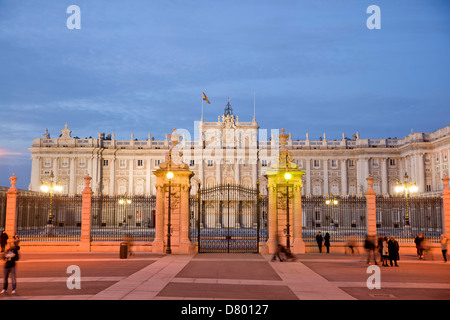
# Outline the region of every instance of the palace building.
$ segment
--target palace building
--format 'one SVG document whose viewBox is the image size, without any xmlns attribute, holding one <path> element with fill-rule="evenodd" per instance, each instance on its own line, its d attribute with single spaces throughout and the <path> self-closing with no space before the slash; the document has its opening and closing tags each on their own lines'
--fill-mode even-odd
<svg viewBox="0 0 450 320">
<path fill-rule="evenodd" d="M 306 195 L 347 194 L 362 194 L 367 188 L 366 178 L 370 175 L 374 178 L 373 187 L 378 194 L 393 194 L 397 181 L 402 180 L 406 172 L 410 181 L 415 181 L 421 194 L 442 191 L 442 178 L 449 173 L 450 143 L 450 125 L 431 133 L 411 133 L 402 139 L 393 138 L 383 139 L 360 139 L 358 132 L 350 139 L 342 135 L 342 140 L 328 141 L 325 134 L 319 141 L 310 140 L 307 133 L 305 141 L 288 139 L 287 146 L 294 162 L 304 171 L 302 193 Z M 43 138 L 34 139 L 30 148 L 32 163 L 30 190 L 38 191 L 43 181 L 48 181 L 52 173 L 55 181 L 61 184 L 65 194 L 80 194 L 85 187 L 84 178 L 88 173 L 92 178 L 91 186 L 95 193 L 112 194 L 156 195 L 155 180 L 154 172 L 165 159 L 171 146 L 169 133 L 163 141 L 157 141 L 149 134 L 146 140 L 135 139 L 132 133 L 130 140 L 122 141 L 116 140 L 114 133 L 110 135 L 99 133 L 97 138 L 73 138 L 67 123 L 58 138 L 52 138 L 46 129 Z M 224 112 L 215 122 L 197 121 L 193 135 L 187 130 L 177 129 L 176 133 L 183 137 L 172 153 L 172 157 L 178 157 L 195 174 L 191 180 L 191 194 L 196 194 L 199 182 L 204 186 L 224 183 L 254 186 L 259 179 L 262 194 L 266 194 L 267 180 L 264 173 L 278 160 L 279 143 L 276 135 L 281 131 L 260 129 L 255 118 L 250 122 L 242 122 L 235 116 L 229 101 Z"/>
</svg>

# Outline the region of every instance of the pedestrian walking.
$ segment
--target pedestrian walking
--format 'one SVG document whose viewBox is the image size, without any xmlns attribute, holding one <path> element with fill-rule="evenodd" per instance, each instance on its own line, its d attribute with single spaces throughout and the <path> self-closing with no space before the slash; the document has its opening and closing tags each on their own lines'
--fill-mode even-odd
<svg viewBox="0 0 450 320">
<path fill-rule="evenodd" d="M 345 249 L 345 254 L 347 254 L 347 248 L 350 249 L 352 257 L 356 250 L 358 255 L 359 255 L 359 251 L 356 245 L 355 236 L 351 234 L 347 242 Z"/>
<path fill-rule="evenodd" d="M 375 249 L 376 249 L 375 238 L 374 236 L 366 236 L 365 243 L 365 245 L 364 246 L 367 252 L 367 264 L 370 264 L 370 261 L 373 257 L 374 264 L 376 265 L 378 264 L 376 260 Z"/>
<path fill-rule="evenodd" d="M 327 253 L 331 252 L 329 251 L 330 249 L 330 234 L 327 232 L 324 238 L 324 244 L 327 250 Z"/>
<path fill-rule="evenodd" d="M 7 292 L 8 286 L 8 278 L 11 277 L 12 289 L 11 294 L 15 294 L 17 285 L 16 280 L 16 263 L 19 259 L 19 255 L 17 249 L 14 244 L 14 240 L 10 240 L 9 249 L 5 252 L 4 257 L 5 263 L 4 268 L 3 289 L 0 293 L 3 294 Z"/>
<path fill-rule="evenodd" d="M 272 262 L 277 260 L 275 259 L 278 258 L 281 263 L 283 260 L 281 256 L 282 253 L 286 252 L 285 247 L 280 244 L 278 244 L 273 256 L 271 260 Z"/>
<path fill-rule="evenodd" d="M 424 244 L 425 239 L 423 233 L 420 233 L 415 239 L 416 248 L 417 250 L 417 254 L 420 260 L 424 258 L 424 255 L 423 255 L 425 247 L 424 248 L 425 242 Z"/>
<path fill-rule="evenodd" d="M 321 232 L 318 232 L 317 236 L 316 234 L 316 240 L 319 250 L 320 253 L 322 253 L 322 249 L 323 237 L 321 234 Z"/>
<path fill-rule="evenodd" d="M 381 256 L 381 260 L 382 266 L 388 267 L 388 263 L 387 262 L 389 258 L 388 241 L 388 239 L 385 235 L 385 237 L 381 237 L 381 248 L 380 252 Z"/>
<path fill-rule="evenodd" d="M 5 230 L 4 229 L 0 237 L 1 252 L 5 252 L 5 248 L 7 244 L 8 238 L 9 238 Z"/>
<path fill-rule="evenodd" d="M 398 267 L 397 261 L 400 260 L 399 253 L 399 245 L 397 241 L 392 234 L 388 243 L 388 248 L 389 254 L 390 266 L 393 266 L 393 260 L 394 262 L 396 267 Z"/>
<path fill-rule="evenodd" d="M 446 235 L 442 234 L 441 236 L 440 245 L 441 243 L 441 248 L 445 264 L 447 261 L 447 253 L 448 237 L 447 239 Z"/>
</svg>

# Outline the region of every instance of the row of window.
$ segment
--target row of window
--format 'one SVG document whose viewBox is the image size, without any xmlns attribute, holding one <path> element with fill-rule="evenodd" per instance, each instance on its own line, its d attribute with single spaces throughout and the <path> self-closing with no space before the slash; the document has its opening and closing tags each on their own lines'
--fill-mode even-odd
<svg viewBox="0 0 450 320">
<path fill-rule="evenodd" d="M 60 163 L 61 167 L 69 167 L 69 158 L 62 158 Z M 44 158 L 44 167 L 52 167 L 52 158 Z M 78 167 L 86 167 L 86 158 L 78 158 Z M 125 168 L 129 160 L 119 159 L 119 168 Z M 320 164 L 321 160 L 313 160 L 313 168 L 320 168 Z M 379 159 L 372 159 L 372 167 L 379 167 Z M 331 160 L 331 168 L 338 168 L 338 160 Z M 137 163 L 137 167 L 144 167 L 144 160 L 138 158 Z M 396 166 L 396 159 L 389 159 L 389 164 L 392 168 Z M 261 160 L 261 167 L 268 167 L 269 163 L 268 160 Z M 355 166 L 355 160 L 348 160 L 348 167 L 351 168 Z M 207 160 L 207 166 L 211 168 L 214 164 L 214 160 Z M 109 160 L 104 158 L 103 162 L 103 166 L 109 166 Z M 294 160 L 299 166 L 301 169 L 303 163 L 301 160 Z M 159 166 L 162 160 L 154 160 L 155 167 Z M 195 165 L 195 160 L 190 160 L 189 163 L 190 167 Z M 248 162 L 244 162 L 243 165 L 244 167 L 248 166 Z"/>
</svg>

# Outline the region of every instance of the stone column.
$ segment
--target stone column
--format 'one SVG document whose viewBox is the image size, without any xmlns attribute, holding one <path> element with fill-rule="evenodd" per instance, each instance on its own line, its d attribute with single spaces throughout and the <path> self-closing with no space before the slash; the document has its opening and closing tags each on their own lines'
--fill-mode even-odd
<svg viewBox="0 0 450 320">
<path fill-rule="evenodd" d="M 324 186 L 323 194 L 326 195 L 330 194 L 329 193 L 329 180 L 328 173 L 329 175 L 328 168 L 328 160 L 327 158 L 323 160 L 324 164 L 324 168 L 323 172 L 324 172 L 323 178 Z"/>
<path fill-rule="evenodd" d="M 109 187 L 108 194 L 113 195 L 116 193 L 115 188 L 115 179 L 116 181 L 115 173 L 116 157 L 114 154 L 113 157 L 111 159 L 110 168 L 110 172 L 109 176 L 110 178 L 109 183 Z"/>
<path fill-rule="evenodd" d="M 186 179 L 182 179 L 185 181 L 181 181 L 180 192 L 181 192 L 180 197 L 180 238 L 179 249 L 178 253 L 190 254 L 194 254 L 194 246 L 191 242 L 189 238 L 190 224 L 190 190 L 189 177 Z"/>
<path fill-rule="evenodd" d="M 346 195 L 348 192 L 348 182 L 347 163 L 348 165 L 347 159 L 343 159 L 341 162 L 341 193 L 342 195 Z"/>
<path fill-rule="evenodd" d="M 70 160 L 70 182 L 68 193 L 69 194 L 73 195 L 77 193 L 76 186 L 76 184 L 75 159 L 73 156 Z"/>
<path fill-rule="evenodd" d="M 278 236 L 277 232 L 278 226 L 277 200 L 277 187 L 275 183 L 270 183 L 269 181 L 268 188 L 269 192 L 268 199 L 268 239 L 266 243 L 265 250 L 263 250 L 263 254 L 272 254 L 276 251 L 278 240 Z"/>
<path fill-rule="evenodd" d="M 264 254 L 271 254 L 275 252 L 278 243 L 286 246 L 286 236 L 284 232 L 286 228 L 287 219 L 287 210 L 286 185 L 287 185 L 285 177 L 286 169 L 282 168 L 278 168 L 275 170 L 270 170 L 266 172 L 269 181 L 268 185 L 269 191 L 268 234 L 268 239 L 265 248 L 262 250 Z M 298 169 L 295 164 L 290 163 L 291 167 L 289 171 L 292 174 L 288 184 L 289 188 L 289 222 L 290 248 L 293 253 L 305 253 L 305 245 L 302 238 L 302 219 L 301 202 L 302 176 L 305 172 Z"/>
<path fill-rule="evenodd" d="M 85 182 L 85 187 L 82 193 L 82 208 L 81 227 L 80 250 L 88 252 L 90 251 L 91 233 L 91 213 L 92 197 L 93 193 L 90 184 L 92 178 L 88 175 L 84 178 Z"/>
<path fill-rule="evenodd" d="M 130 159 L 129 164 L 129 182 L 128 193 L 129 195 L 133 195 L 134 193 L 134 159 Z"/>
<path fill-rule="evenodd" d="M 384 194 L 384 195 L 389 193 L 388 182 L 387 162 L 387 159 L 385 158 L 381 158 L 381 165 L 380 163 L 381 168 L 382 186 L 381 193 Z"/>
<path fill-rule="evenodd" d="M 376 227 L 376 193 L 372 186 L 373 182 L 373 178 L 370 174 L 369 176 L 366 180 L 368 185 L 366 192 L 366 225 L 367 229 L 366 231 L 368 236 L 376 236 L 377 232 Z"/>
<path fill-rule="evenodd" d="M 310 194 L 312 193 L 311 186 L 311 159 L 307 159 L 306 162 L 306 194 Z"/>
<path fill-rule="evenodd" d="M 425 173 L 424 154 L 422 153 L 418 155 L 417 156 L 418 165 L 417 163 L 418 176 L 417 179 L 418 179 L 417 184 L 419 188 L 419 193 L 421 193 L 425 192 L 426 188 L 425 187 L 426 182 L 425 179 Z"/>
<path fill-rule="evenodd" d="M 156 178 L 157 191 L 156 202 L 156 218 L 155 237 L 152 248 L 152 252 L 165 253 L 168 243 L 168 238 L 169 208 L 168 204 L 169 198 L 169 180 L 166 175 L 170 171 L 174 174 L 170 181 L 170 195 L 171 199 L 170 222 L 170 248 L 172 253 L 193 254 L 195 249 L 189 238 L 190 223 L 189 218 L 190 179 L 194 173 L 186 168 L 175 168 L 170 170 L 163 164 L 158 170 L 154 171 Z"/>
<path fill-rule="evenodd" d="M 40 175 L 40 164 L 41 166 L 40 156 L 32 156 L 32 164 L 31 179 L 30 188 L 28 189 L 35 191 L 39 191 L 41 178 Z"/>
<path fill-rule="evenodd" d="M 164 253 L 164 198 L 165 200 L 164 186 L 158 178 L 157 179 L 155 184 L 156 186 L 156 203 L 155 226 L 155 236 L 154 240 L 152 244 L 152 253 Z"/>
<path fill-rule="evenodd" d="M 5 230 L 11 240 L 13 235 L 17 233 L 17 205 L 18 191 L 15 186 L 17 179 L 14 173 L 10 178 L 11 186 L 6 193 L 7 195 L 6 213 L 5 222 Z"/>
<path fill-rule="evenodd" d="M 301 195 L 301 191 L 302 189 L 301 184 L 295 184 L 293 188 L 293 229 L 294 227 L 293 234 L 293 253 L 305 253 L 305 244 L 302 238 L 302 218 Z"/>
<path fill-rule="evenodd" d="M 449 178 L 446 174 L 442 180 L 443 182 L 443 203 L 442 224 L 442 233 L 446 235 L 448 238 L 450 235 L 450 199 Z"/>
</svg>

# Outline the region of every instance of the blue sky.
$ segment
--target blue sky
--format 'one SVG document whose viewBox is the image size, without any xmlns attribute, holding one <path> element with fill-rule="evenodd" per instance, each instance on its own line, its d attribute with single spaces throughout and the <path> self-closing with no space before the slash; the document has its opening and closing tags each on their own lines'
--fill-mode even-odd
<svg viewBox="0 0 450 320">
<path fill-rule="evenodd" d="M 362 0 L 308 1 L 222 0 L 144 1 L 64 0 L 30 1 L 0 0 L 0 185 L 9 185 L 8 177 L 14 172 L 19 178 L 17 185 L 22 188 L 28 188 L 31 169 L 29 148 L 33 138 L 40 138 L 47 127 L 52 137 L 57 137 L 67 121 L 74 137 L 96 137 L 98 132 L 115 133 L 117 139 L 129 139 L 132 132 L 139 139 L 146 139 L 149 132 L 158 140 L 175 127 L 193 130 L 195 121 L 201 117 L 201 96 L 204 91 L 212 103 L 204 108 L 205 121 L 215 121 L 222 112 L 229 96 L 235 114 L 239 115 L 241 121 L 251 121 L 253 114 L 253 96 L 256 95 L 256 116 L 261 128 L 270 130 L 284 127 L 295 138 L 304 139 L 307 132 L 312 140 L 326 133 L 328 139 L 340 139 L 344 131 L 348 137 L 359 130 L 361 138 L 405 137 L 413 128 L 415 132 L 431 132 L 449 125 L 450 77 L 450 5 L 448 1 L 398 1 Z M 81 8 L 81 30 L 70 30 L 66 27 L 67 7 L 74 4 Z M 370 30 L 366 27 L 367 7 L 374 4 L 381 8 L 381 30 Z"/>
</svg>

